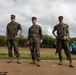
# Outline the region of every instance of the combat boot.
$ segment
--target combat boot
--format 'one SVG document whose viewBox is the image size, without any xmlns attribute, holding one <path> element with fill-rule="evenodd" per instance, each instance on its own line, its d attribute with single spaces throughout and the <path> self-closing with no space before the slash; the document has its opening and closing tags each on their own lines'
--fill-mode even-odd
<svg viewBox="0 0 76 75">
<path fill-rule="evenodd" d="M 59 65 L 63 65 L 62 60 L 60 60 Z"/>
<path fill-rule="evenodd" d="M 71 68 L 75 67 L 73 66 L 71 60 L 69 63 L 69 67 L 73 67 Z"/>
<path fill-rule="evenodd" d="M 32 64 L 36 64 L 36 60 L 34 60 L 30 63 Z"/>
<path fill-rule="evenodd" d="M 37 61 L 37 66 L 41 66 L 41 61 Z"/>
<path fill-rule="evenodd" d="M 17 58 L 17 63 L 20 64 L 21 64 L 20 57 Z"/>
<path fill-rule="evenodd" d="M 9 57 L 9 61 L 8 59 L 7 63 L 11 63 L 13 58 L 11 57 Z"/>
</svg>

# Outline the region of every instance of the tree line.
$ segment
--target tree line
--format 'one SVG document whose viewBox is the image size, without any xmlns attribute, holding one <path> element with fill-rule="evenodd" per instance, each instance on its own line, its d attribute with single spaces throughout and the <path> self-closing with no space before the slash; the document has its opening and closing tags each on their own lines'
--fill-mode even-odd
<svg viewBox="0 0 76 75">
<path fill-rule="evenodd" d="M 51 36 L 47 35 L 43 35 L 43 43 L 41 45 L 42 48 L 55 48 L 55 45 L 56 39 Z M 20 37 L 18 40 L 19 45 L 18 43 L 18 45 L 21 47 L 28 47 L 27 43 L 28 41 L 27 37 L 21 36 Z M 2 35 L 0 35 L 0 46 L 6 46 L 6 40 L 5 42 L 6 37 Z M 69 44 L 70 42 L 70 44 L 74 41 L 76 41 L 76 38 L 70 38 Z"/>
</svg>

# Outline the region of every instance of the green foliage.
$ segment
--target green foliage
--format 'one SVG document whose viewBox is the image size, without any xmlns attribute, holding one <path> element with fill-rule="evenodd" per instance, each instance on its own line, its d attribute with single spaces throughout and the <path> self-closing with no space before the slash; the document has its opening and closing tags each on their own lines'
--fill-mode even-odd
<svg viewBox="0 0 76 75">
<path fill-rule="evenodd" d="M 47 47 L 45 48 L 49 47 L 53 47 L 56 40 L 54 40 L 56 39 L 48 35 L 43 35 L 43 42 L 42 47 Z"/>
<path fill-rule="evenodd" d="M 22 35 L 18 40 L 19 46 L 24 47 L 28 46 L 27 45 L 27 41 L 28 41 L 26 37 L 25 39 Z"/>
<path fill-rule="evenodd" d="M 0 46 L 5 46 L 5 36 L 0 35 Z"/>
<path fill-rule="evenodd" d="M 71 44 L 74 40 L 75 42 L 76 40 L 75 36 L 74 38 L 71 38 L 69 43 Z"/>
<path fill-rule="evenodd" d="M 46 48 L 51 48 L 49 47 L 53 48 L 55 47 L 55 45 L 56 39 L 51 36 L 47 35 L 43 35 L 43 39 L 42 37 L 43 41 L 43 44 L 42 42 L 41 47 Z M 23 47 L 27 47 L 27 43 L 28 41 L 27 37 L 21 36 L 20 37 L 18 40 L 19 46 Z M 2 35 L 0 35 L 0 46 L 5 46 L 6 44 L 5 39 L 6 37 Z M 76 41 L 76 38 L 71 38 L 69 43 L 71 44 L 73 41 Z"/>
</svg>

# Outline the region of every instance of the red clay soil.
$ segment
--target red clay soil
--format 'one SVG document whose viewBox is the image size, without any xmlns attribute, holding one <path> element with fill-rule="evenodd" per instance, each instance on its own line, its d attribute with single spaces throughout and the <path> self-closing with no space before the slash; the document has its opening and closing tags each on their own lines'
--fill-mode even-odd
<svg viewBox="0 0 76 75">
<path fill-rule="evenodd" d="M 8 73 L 5 75 L 76 75 L 76 61 L 73 61 L 74 68 L 71 68 L 67 65 L 69 64 L 68 61 L 63 61 L 63 65 L 61 66 L 58 65 L 58 61 L 44 61 L 40 62 L 42 63 L 41 67 L 38 67 L 35 65 L 30 64 L 31 60 L 29 61 L 22 61 L 22 64 L 17 64 L 16 61 L 15 61 L 11 63 L 7 63 L 7 61 L 0 61 L 0 72 L 3 72 L 4 71 Z"/>
</svg>

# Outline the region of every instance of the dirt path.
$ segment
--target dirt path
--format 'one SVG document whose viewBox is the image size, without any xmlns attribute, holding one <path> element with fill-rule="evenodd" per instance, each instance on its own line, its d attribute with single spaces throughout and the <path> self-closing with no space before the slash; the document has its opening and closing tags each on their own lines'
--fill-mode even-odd
<svg viewBox="0 0 76 75">
<path fill-rule="evenodd" d="M 13 62 L 9 64 L 8 65 L 7 61 L 0 61 L 0 72 L 3 71 L 9 72 L 6 74 L 9 75 L 76 75 L 76 61 L 73 61 L 74 67 L 75 68 L 70 68 L 68 65 L 68 61 L 64 61 L 62 66 L 60 66 L 58 65 L 58 61 L 42 61 L 42 66 L 40 67 L 35 66 L 37 65 L 31 65 L 30 62 L 32 61 L 22 61 L 22 64 L 17 64 L 16 61 Z"/>
</svg>

